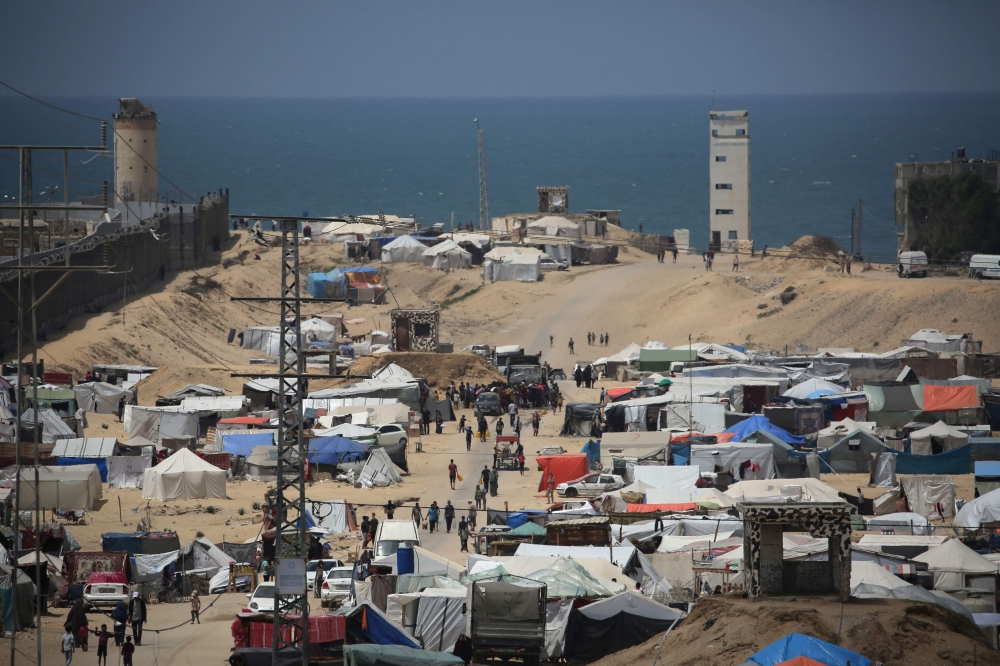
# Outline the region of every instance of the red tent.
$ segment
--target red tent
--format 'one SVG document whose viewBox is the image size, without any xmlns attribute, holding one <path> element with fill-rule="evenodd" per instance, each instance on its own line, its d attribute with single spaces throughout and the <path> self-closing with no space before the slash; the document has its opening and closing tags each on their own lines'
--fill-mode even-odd
<svg viewBox="0 0 1000 666">
<path fill-rule="evenodd" d="M 587 475 L 590 470 L 587 454 L 580 453 L 578 454 L 564 454 L 549 456 L 540 456 L 536 458 L 538 466 L 542 469 L 542 473 L 538 488 L 540 492 L 546 490 L 548 474 L 551 470 L 555 478 L 556 485 L 565 482 L 573 481 Z"/>
</svg>

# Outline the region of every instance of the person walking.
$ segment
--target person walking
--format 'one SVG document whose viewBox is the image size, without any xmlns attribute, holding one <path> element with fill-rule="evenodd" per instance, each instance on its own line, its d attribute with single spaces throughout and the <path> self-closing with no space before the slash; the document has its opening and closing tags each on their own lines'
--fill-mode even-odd
<svg viewBox="0 0 1000 666">
<path fill-rule="evenodd" d="M 610 341 L 610 337 L 609 333 L 605 332 L 604 337 L 605 342 L 605 346 L 609 345 Z"/>
<path fill-rule="evenodd" d="M 547 476 L 546 489 L 546 498 L 549 503 L 554 503 L 554 498 L 555 486 L 556 486 L 554 474 L 550 471 Z"/>
<path fill-rule="evenodd" d="M 143 625 L 147 618 L 147 608 L 145 600 L 141 598 L 138 592 L 133 592 L 132 599 L 129 604 L 128 612 L 132 628 L 132 636 L 135 641 L 135 645 L 141 645 Z M 265 581 L 269 580 L 269 576 L 265 573 Z"/>
<path fill-rule="evenodd" d="M 496 497 L 498 494 L 498 482 L 499 476 L 498 471 L 495 467 L 490 473 L 490 479 L 489 484 L 491 497 L 492 496 Z"/>
<path fill-rule="evenodd" d="M 504 421 L 503 416 L 501 416 L 497 419 L 496 426 L 496 432 L 498 438 L 503 435 Z"/>
<path fill-rule="evenodd" d="M 471 445 L 473 434 L 471 426 L 465 426 L 465 435 L 467 451 L 471 451 Z"/>
<path fill-rule="evenodd" d="M 417 525 L 418 530 L 422 523 L 423 519 L 423 515 L 418 501 L 411 511 L 411 518 Z"/>
<path fill-rule="evenodd" d="M 540 423 L 540 414 L 536 411 L 532 415 L 532 420 L 533 436 L 537 436 L 539 431 Z"/>
<path fill-rule="evenodd" d="M 576 387 L 579 388 L 583 381 L 583 372 L 581 368 L 577 367 L 574 372 L 574 379 L 576 383 Z"/>
<path fill-rule="evenodd" d="M 128 619 L 128 610 L 124 601 L 119 601 L 114 609 L 111 613 L 113 624 L 115 643 L 116 647 L 120 647 L 124 642 L 125 630 Z"/>
<path fill-rule="evenodd" d="M 360 526 L 360 531 L 362 535 L 363 540 L 363 544 L 362 548 L 366 547 L 368 540 L 368 536 L 370 532 L 370 526 L 369 519 L 367 515 L 363 515 L 362 522 Z"/>
<path fill-rule="evenodd" d="M 487 438 L 488 426 L 485 416 L 480 415 L 477 421 L 478 426 L 479 430 L 480 441 L 485 442 Z"/>
<path fill-rule="evenodd" d="M 65 666 L 71 666 L 73 655 L 75 648 L 75 639 L 71 631 L 67 628 L 61 639 L 61 650 L 65 656 Z"/>
<path fill-rule="evenodd" d="M 514 427 L 515 418 L 518 412 L 518 408 L 516 402 L 512 400 L 508 406 L 508 413 L 510 420 L 510 425 Z"/>
<path fill-rule="evenodd" d="M 434 500 L 428 510 L 428 516 L 429 532 L 433 533 L 437 525 L 439 514 L 438 504 Z"/>
<path fill-rule="evenodd" d="M 733 272 L 738 272 L 739 270 L 739 259 L 738 254 L 734 254 L 733 267 Z"/>
<path fill-rule="evenodd" d="M 374 511 L 369 522 L 369 541 L 374 545 L 377 533 L 379 522 L 375 514 Z"/>
<path fill-rule="evenodd" d="M 444 515 L 446 526 L 446 533 L 450 533 L 450 530 L 455 517 L 455 509 L 450 500 L 448 500 L 444 509 Z"/>
<path fill-rule="evenodd" d="M 518 462 L 520 475 L 523 476 L 525 471 L 525 458 L 522 452 L 521 454 L 518 454 Z"/>
<path fill-rule="evenodd" d="M 190 599 L 191 609 L 191 624 L 200 623 L 200 617 L 201 601 L 197 590 L 193 590 Z M 320 562 L 316 572 L 316 577 L 321 577 L 322 571 L 322 562 Z"/>
<path fill-rule="evenodd" d="M 389 500 L 383 508 L 387 519 L 392 521 L 394 518 L 394 513 L 395 507 L 392 501 L 393 500 Z M 322 562 L 318 565 L 322 568 Z"/>
<path fill-rule="evenodd" d="M 468 501 L 469 506 L 468 509 L 467 523 L 470 527 L 470 529 L 476 529 L 477 511 L 478 506 L 473 506 L 473 501 Z M 477 489 L 478 492 L 478 486 Z"/>
<path fill-rule="evenodd" d="M 86 651 L 87 644 L 86 643 L 88 620 L 84 606 L 84 599 L 76 599 L 66 617 L 64 625 L 65 629 L 74 636 L 75 646 L 81 647 Z"/>
<path fill-rule="evenodd" d="M 107 630 L 107 625 L 102 623 L 100 631 L 94 632 L 97 638 L 98 642 L 97 650 L 98 666 L 101 666 L 102 660 L 103 657 L 103 665 L 107 666 L 108 642 L 111 634 Z"/>
<path fill-rule="evenodd" d="M 120 651 L 122 658 L 122 666 L 133 666 L 133 661 L 132 661 L 135 650 L 135 645 L 133 645 L 131 636 L 126 636 L 126 641 L 121 647 Z"/>
<path fill-rule="evenodd" d="M 457 531 L 461 545 L 461 552 L 468 552 L 467 542 L 470 535 L 470 528 L 464 517 L 459 520 Z"/>
<path fill-rule="evenodd" d="M 573 337 L 571 337 L 568 342 L 568 346 L 570 355 L 574 355 L 574 342 L 572 338 Z"/>
<path fill-rule="evenodd" d="M 554 413 L 558 412 L 563 406 L 564 402 L 561 392 L 556 395 L 556 402 L 554 410 Z"/>
<path fill-rule="evenodd" d="M 519 415 L 517 416 L 516 421 L 514 425 L 514 432 L 519 439 L 522 428 L 522 422 Z"/>
<path fill-rule="evenodd" d="M 451 489 L 455 490 L 455 485 L 458 472 L 458 468 L 453 459 L 451 459 L 448 466 L 448 470 L 450 485 Z"/>
<path fill-rule="evenodd" d="M 549 336 L 550 340 L 550 348 L 553 348 L 554 346 L 554 336 L 552 335 Z"/>
<path fill-rule="evenodd" d="M 678 251 L 675 247 L 672 251 L 672 263 L 676 263 L 677 261 Z"/>
<path fill-rule="evenodd" d="M 485 464 L 481 473 L 481 477 L 484 488 L 488 487 L 490 476 L 490 468 Z"/>
</svg>

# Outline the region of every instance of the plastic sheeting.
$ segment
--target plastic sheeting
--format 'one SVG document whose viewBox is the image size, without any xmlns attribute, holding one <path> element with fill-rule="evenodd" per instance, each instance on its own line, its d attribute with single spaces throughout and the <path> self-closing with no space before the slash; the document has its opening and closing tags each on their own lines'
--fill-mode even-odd
<svg viewBox="0 0 1000 666">
<path fill-rule="evenodd" d="M 102 382 L 88 382 L 78 384 L 73 387 L 78 407 L 87 412 L 106 414 L 113 414 L 117 413 L 121 398 L 135 399 L 133 392 L 118 386 Z"/>
<path fill-rule="evenodd" d="M 158 444 L 164 439 L 181 438 L 198 438 L 198 412 L 193 411 L 166 410 L 161 408 L 143 407 L 132 405 L 127 405 L 124 414 L 124 426 L 130 437 L 142 436 Z"/>
<path fill-rule="evenodd" d="M 541 658 L 545 660 L 558 658 L 564 656 L 565 646 L 565 632 L 575 599 L 561 599 L 547 604 L 546 609 L 545 642 Z"/>
<path fill-rule="evenodd" d="M 314 501 L 310 503 L 311 514 L 318 527 L 323 528 L 329 534 L 345 533 L 351 531 L 349 520 L 349 507 L 344 500 L 332 500 L 328 501 Z"/>
<path fill-rule="evenodd" d="M 402 482 L 402 478 L 396 470 L 394 465 L 383 447 L 371 448 L 371 453 L 359 476 L 359 481 L 366 487 L 382 487 L 394 485 Z"/>
<path fill-rule="evenodd" d="M 115 456 L 107 459 L 107 481 L 110 488 L 141 488 L 145 470 L 151 466 L 151 456 Z"/>
<path fill-rule="evenodd" d="M 791 444 L 801 444 L 805 442 L 805 438 L 800 436 L 794 435 L 779 427 L 772 424 L 770 420 L 763 416 L 758 415 L 754 415 L 723 431 L 733 433 L 737 436 L 732 441 L 742 441 L 758 430 L 763 430 L 785 442 Z"/>
<path fill-rule="evenodd" d="M 421 593 L 418 607 L 414 637 L 420 641 L 424 649 L 437 652 L 452 652 L 459 636 L 465 631 L 466 619 L 463 610 L 466 604 L 466 590 L 451 590 L 434 588 Z"/>
<path fill-rule="evenodd" d="M 694 489 L 700 477 L 700 471 L 698 467 L 690 466 L 641 465 L 632 467 L 632 475 L 635 483 L 643 483 L 652 488 L 676 490 L 684 492 Z"/>
<path fill-rule="evenodd" d="M 900 477 L 902 489 L 913 512 L 932 520 L 955 517 L 956 496 L 952 477 L 945 475 L 928 475 L 926 476 L 908 476 Z"/>
<path fill-rule="evenodd" d="M 968 528 L 979 528 L 982 523 L 1000 522 L 1000 489 L 985 494 L 965 504 L 958 512 L 954 521 L 955 525 Z"/>
<path fill-rule="evenodd" d="M 627 591 L 608 599 L 599 601 L 571 612 L 566 632 L 566 657 L 589 661 L 640 644 L 665 631 L 683 616 L 681 612 L 650 600 L 632 591 Z"/>
<path fill-rule="evenodd" d="M 928 427 L 910 433 L 911 447 L 911 453 L 917 455 L 933 455 L 933 442 L 938 442 L 942 451 L 947 451 L 965 446 L 969 443 L 969 435 L 938 420 L 936 423 Z"/>
<path fill-rule="evenodd" d="M 254 448 L 259 446 L 266 447 L 274 445 L 274 436 L 271 432 L 259 433 L 252 433 L 230 434 L 223 432 L 222 437 L 222 450 L 226 453 L 238 456 L 249 457 L 252 453 Z"/>
<path fill-rule="evenodd" d="M 980 406 L 978 387 L 970 385 L 957 386 L 928 384 L 923 386 L 923 410 L 927 412 L 942 412 L 970 408 Z"/>
<path fill-rule="evenodd" d="M 777 473 L 774 461 L 773 444 L 749 444 L 727 443 L 711 445 L 692 445 L 689 465 L 698 467 L 702 473 L 713 472 L 718 468 L 729 471 L 735 479 L 746 479 L 763 480 L 777 478 Z M 759 467 L 758 471 L 743 467 L 745 462 Z"/>
<path fill-rule="evenodd" d="M 77 509 L 90 510 L 102 496 L 101 474 L 95 464 L 83 464 L 64 467 L 39 466 L 39 493 L 42 509 Z M 22 466 L 20 475 L 22 495 L 20 507 L 22 511 L 35 510 L 35 466 Z M 4 469 L 0 475 L 0 481 L 9 482 L 11 486 L 17 479 L 16 469 L 12 466 Z"/>
<path fill-rule="evenodd" d="M 556 487 L 561 483 L 574 481 L 588 474 L 590 466 L 587 454 L 561 454 L 552 456 L 538 456 L 536 459 L 538 466 L 542 468 L 542 472 L 538 488 L 539 492 L 546 491 L 547 481 L 549 471 L 554 475 Z"/>
<path fill-rule="evenodd" d="M 336 436 L 315 438 L 309 440 L 309 450 L 308 459 L 318 464 L 331 465 L 338 465 L 344 462 L 356 462 L 363 461 L 368 454 L 369 446 L 347 438 Z"/>
<path fill-rule="evenodd" d="M 463 666 L 463 660 L 455 655 L 445 652 L 431 652 L 427 650 L 414 649 L 400 645 L 344 645 L 344 666 Z"/>
<path fill-rule="evenodd" d="M 799 656 L 804 656 L 830 666 L 871 666 L 871 660 L 859 654 L 811 636 L 796 633 L 792 633 L 775 642 L 750 656 L 746 660 L 763 666 L 776 666 L 780 663 Z"/>
<path fill-rule="evenodd" d="M 179 499 L 206 498 L 226 499 L 226 472 L 203 460 L 187 449 L 180 449 L 161 464 L 144 470 L 142 498 L 164 501 Z"/>
</svg>

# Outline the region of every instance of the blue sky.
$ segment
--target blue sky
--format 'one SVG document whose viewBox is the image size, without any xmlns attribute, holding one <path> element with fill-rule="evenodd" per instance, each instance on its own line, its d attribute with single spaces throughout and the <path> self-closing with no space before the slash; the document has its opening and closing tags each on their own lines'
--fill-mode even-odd
<svg viewBox="0 0 1000 666">
<path fill-rule="evenodd" d="M 378 2 L 214 0 L 56 2 L 33 0 L 4 4 L 4 38 L 0 42 L 0 78 L 31 93 L 46 95 L 314 97 L 390 96 L 451 97 L 670 95 L 798 94 L 979 91 L 1000 91 L 1000 2 L 928 2 L 921 0 L 870 2 L 673 2 L 505 1 Z"/>
</svg>

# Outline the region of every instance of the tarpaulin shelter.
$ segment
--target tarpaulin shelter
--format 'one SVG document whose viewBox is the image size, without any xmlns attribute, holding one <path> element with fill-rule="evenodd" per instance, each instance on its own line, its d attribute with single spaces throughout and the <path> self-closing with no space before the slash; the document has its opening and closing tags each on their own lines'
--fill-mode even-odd
<svg viewBox="0 0 1000 666">
<path fill-rule="evenodd" d="M 6 564 L 0 564 L 0 611 L 3 615 L 3 626 L 6 632 L 18 631 L 34 625 L 35 597 L 35 586 L 30 577 L 17 567 Z"/>
<path fill-rule="evenodd" d="M 37 414 L 42 438 L 41 443 L 52 444 L 59 439 L 74 438 L 77 434 L 71 427 L 64 422 L 56 412 L 50 409 L 40 409 Z M 36 421 L 34 408 L 27 408 L 19 420 L 20 426 L 29 440 Z"/>
<path fill-rule="evenodd" d="M 785 397 L 790 397 L 800 399 L 814 399 L 829 395 L 835 395 L 847 392 L 844 387 L 819 378 L 813 378 L 802 382 L 786 390 L 782 395 Z"/>
<path fill-rule="evenodd" d="M 152 457 L 148 456 L 115 456 L 107 459 L 107 481 L 110 488 L 142 488 L 145 470 L 151 467 Z"/>
<path fill-rule="evenodd" d="M 934 589 L 950 587 L 968 587 L 969 578 L 986 577 L 995 577 L 998 571 L 998 564 L 983 557 L 957 539 L 953 538 L 912 558 L 915 561 L 925 563 L 934 575 Z"/>
<path fill-rule="evenodd" d="M 145 470 L 143 484 L 143 498 L 164 501 L 179 499 L 204 498 L 226 499 L 226 472 L 203 460 L 188 449 L 180 449 L 161 464 Z"/>
<path fill-rule="evenodd" d="M 944 385 L 924 384 L 923 389 L 923 411 L 928 412 L 945 412 L 976 407 L 980 406 L 978 387 L 971 385 Z"/>
<path fill-rule="evenodd" d="M 974 474 L 975 490 L 980 498 L 981 497 L 999 488 L 1000 488 L 1000 461 L 980 461 L 974 461 Z"/>
<path fill-rule="evenodd" d="M 734 433 L 735 437 L 731 441 L 737 442 L 742 441 L 755 432 L 762 430 L 776 437 L 789 444 L 804 444 L 805 438 L 800 436 L 794 435 L 771 423 L 771 421 L 765 417 L 760 415 L 754 415 L 726 429 L 724 432 Z"/>
<path fill-rule="evenodd" d="M 771 503 L 792 502 L 819 503 L 844 502 L 836 489 L 817 479 L 807 478 L 790 480 L 756 480 L 742 481 L 732 485 L 726 490 L 724 494 L 740 502 L 751 503 Z"/>
<path fill-rule="evenodd" d="M 262 446 L 274 446 L 274 435 L 270 432 L 254 433 L 231 434 L 223 433 L 222 438 L 222 450 L 231 455 L 249 457 L 255 447 Z"/>
<path fill-rule="evenodd" d="M 499 261 L 491 260 L 484 261 L 484 278 L 493 281 L 537 281 L 541 279 L 541 254 L 513 253 Z"/>
<path fill-rule="evenodd" d="M 299 328 L 304 343 L 310 343 L 315 341 L 324 342 L 336 342 L 340 332 L 340 327 L 318 318 L 310 318 L 300 323 Z"/>
<path fill-rule="evenodd" d="M 947 475 L 914 475 L 899 477 L 902 489 L 913 512 L 932 520 L 937 520 L 954 517 L 956 496 L 953 478 Z"/>
<path fill-rule="evenodd" d="M 694 488 L 700 477 L 700 470 L 697 466 L 685 465 L 636 465 L 631 470 L 634 483 L 641 483 L 653 488 L 678 490 L 686 493 Z"/>
<path fill-rule="evenodd" d="M 401 645 L 345 645 L 343 649 L 344 659 L 344 666 L 464 666 L 464 660 L 448 652 L 415 649 Z"/>
<path fill-rule="evenodd" d="M 39 474 L 39 492 L 42 509 L 77 509 L 90 510 L 102 496 L 101 476 L 97 466 L 92 464 L 84 464 L 65 467 L 40 466 L 38 470 Z M 35 487 L 34 476 L 34 466 L 21 466 L 21 510 L 34 510 Z M 0 480 L 13 484 L 17 477 L 14 466 L 4 469 L 0 476 Z"/>
<path fill-rule="evenodd" d="M 134 401 L 134 392 L 123 387 L 102 382 L 89 382 L 78 384 L 72 388 L 76 396 L 77 406 L 87 412 L 106 414 L 114 414 L 118 412 L 120 401 L 123 397 Z"/>
<path fill-rule="evenodd" d="M 186 411 L 175 408 L 153 407 L 142 407 L 135 405 L 126 405 L 124 415 L 124 426 L 130 437 L 142 436 L 160 445 L 164 439 L 174 439 L 197 438 L 199 433 L 198 428 L 198 412 L 191 410 Z"/>
<path fill-rule="evenodd" d="M 536 460 L 542 472 L 538 488 L 539 491 L 544 491 L 547 487 L 547 481 L 550 471 L 554 476 L 557 487 L 560 483 L 573 481 L 587 475 L 590 468 L 589 460 L 586 454 L 567 454 L 548 456 L 538 456 Z"/>
<path fill-rule="evenodd" d="M 601 434 L 600 423 L 600 411 L 602 407 L 600 403 L 571 402 L 565 404 L 564 415 L 564 422 L 560 434 L 561 436 L 578 437 L 594 437 L 599 438 Z"/>
<path fill-rule="evenodd" d="M 420 645 L 404 632 L 401 627 L 388 618 L 382 611 L 372 604 L 366 602 L 350 608 L 343 611 L 346 619 L 348 638 L 348 642 L 352 643 L 351 647 L 359 647 L 364 644 L 373 644 L 379 646 L 402 646 L 406 648 L 419 649 Z M 429 653 L 436 655 L 441 653 Z"/>
<path fill-rule="evenodd" d="M 774 459 L 774 447 L 771 443 L 757 444 L 730 442 L 722 444 L 710 444 L 692 445 L 689 465 L 698 467 L 702 473 L 710 473 L 720 468 L 732 474 L 735 479 L 769 479 L 778 477 Z"/>
<path fill-rule="evenodd" d="M 344 462 L 354 462 L 363 461 L 367 456 L 369 449 L 368 445 L 344 437 L 332 436 L 309 439 L 309 448 L 308 459 L 313 462 L 324 465 L 338 465 Z"/>
<path fill-rule="evenodd" d="M 429 248 L 425 245 L 408 234 L 398 237 L 392 241 L 383 246 L 381 252 L 381 261 L 384 263 L 407 262 L 423 262 L 423 252 Z"/>
<path fill-rule="evenodd" d="M 930 426 L 910 433 L 911 453 L 918 455 L 931 455 L 965 446 L 969 443 L 969 435 L 941 421 L 937 422 Z"/>
<path fill-rule="evenodd" d="M 872 454 L 891 451 L 883 442 L 865 430 L 857 430 L 846 435 L 828 449 L 829 460 L 822 458 L 821 469 L 825 472 L 831 469 L 838 473 L 870 473 L 873 459 Z"/>
<path fill-rule="evenodd" d="M 989 523 L 1000 522 L 1000 490 L 993 490 L 963 505 L 955 517 L 954 524 L 958 526 L 974 529 L 979 528 L 982 523 Z"/>
<path fill-rule="evenodd" d="M 871 666 L 871 660 L 861 655 L 842 647 L 826 642 L 814 637 L 796 633 L 792 633 L 786 636 L 748 657 L 747 661 L 763 666 L 777 666 L 783 662 L 796 657 L 803 656 L 817 661 L 828 666 Z"/>
<path fill-rule="evenodd" d="M 593 466 L 600 461 L 601 455 L 601 448 L 600 440 L 595 441 L 591 440 L 585 444 L 580 452 L 586 454 L 591 465 Z"/>
<path fill-rule="evenodd" d="M 922 455 L 902 453 L 894 453 L 896 460 L 896 472 L 900 474 L 931 474 L 935 473 L 958 474 L 967 474 L 971 472 L 971 446 L 965 446 L 933 455 Z"/>
<path fill-rule="evenodd" d="M 382 487 L 394 485 L 402 482 L 402 478 L 396 470 L 394 465 L 385 449 L 381 447 L 374 447 L 371 451 L 364 467 L 359 475 L 359 480 L 365 487 Z"/>
<path fill-rule="evenodd" d="M 441 270 L 472 267 L 472 255 L 453 240 L 449 239 L 429 248 L 425 248 L 422 257 L 425 264 Z"/>
<path fill-rule="evenodd" d="M 651 600 L 633 591 L 628 591 L 571 611 L 566 631 L 565 657 L 592 661 L 604 656 L 645 642 L 654 636 L 667 630 L 683 616 L 681 612 Z"/>
<path fill-rule="evenodd" d="M 414 636 L 422 643 L 424 649 L 439 652 L 452 652 L 459 636 L 466 631 L 466 617 L 462 610 L 466 608 L 467 593 L 465 589 L 429 588 L 420 593 Z"/>
<path fill-rule="evenodd" d="M 847 434 L 856 430 L 861 430 L 866 431 L 873 435 L 876 425 L 874 422 L 855 421 L 849 418 L 833 422 L 818 432 L 816 448 L 828 448 L 843 438 Z"/>
<path fill-rule="evenodd" d="M 582 239 L 583 233 L 580 224 L 566 218 L 558 216 L 546 216 L 530 222 L 526 225 L 527 233 L 536 236 L 540 235 L 553 237 L 556 236 L 574 239 Z"/>
<path fill-rule="evenodd" d="M 862 584 L 877 585 L 891 589 L 910 585 L 908 583 L 888 571 L 882 566 L 875 562 L 859 560 L 860 561 L 852 561 L 851 576 L 851 590 Z"/>
</svg>

